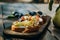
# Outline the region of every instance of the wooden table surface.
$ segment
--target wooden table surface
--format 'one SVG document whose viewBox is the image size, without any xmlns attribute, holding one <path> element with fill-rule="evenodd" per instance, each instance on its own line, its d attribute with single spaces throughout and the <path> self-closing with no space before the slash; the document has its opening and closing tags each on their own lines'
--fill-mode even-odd
<svg viewBox="0 0 60 40">
<path fill-rule="evenodd" d="M 4 19 L 7 16 L 10 15 L 12 11 L 19 10 L 21 12 L 23 11 L 23 13 L 28 13 L 28 11 L 27 10 L 30 10 L 30 11 L 36 11 L 37 12 L 37 11 L 42 11 L 44 15 L 48 15 L 52 17 L 52 20 L 55 14 L 55 11 L 58 5 L 58 4 L 53 4 L 53 10 L 52 11 L 49 11 L 49 9 L 48 9 L 48 4 L 34 4 L 34 3 L 30 4 L 29 3 L 0 3 L 0 33 L 2 35 L 2 32 L 3 32 L 2 9 L 1 9 L 1 5 L 3 5 L 3 13 L 4 15 L 3 16 Z M 48 31 L 47 32 L 44 38 L 43 38 L 43 40 L 55 40 L 55 38 L 54 37 L 52 37 L 52 35 Z M 60 38 L 60 34 L 58 33 L 55 34 Z M 49 29 L 51 29 L 51 27 L 53 27 L 52 22 L 50 26 Z M 2 38 L 1 36 L 0 38 Z M 6 20 L 5 21 L 6 21 Z M 0 39 L 1 40 L 1 39 Z M 59 40 L 60 40 L 60 39 Z"/>
</svg>

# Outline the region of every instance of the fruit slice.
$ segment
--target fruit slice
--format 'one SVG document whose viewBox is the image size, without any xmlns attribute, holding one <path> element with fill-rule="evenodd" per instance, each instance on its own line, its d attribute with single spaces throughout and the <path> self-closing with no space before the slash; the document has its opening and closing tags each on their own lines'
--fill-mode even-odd
<svg viewBox="0 0 60 40">
<path fill-rule="evenodd" d="M 21 19 L 23 22 L 25 20 L 24 16 L 22 16 Z"/>
</svg>

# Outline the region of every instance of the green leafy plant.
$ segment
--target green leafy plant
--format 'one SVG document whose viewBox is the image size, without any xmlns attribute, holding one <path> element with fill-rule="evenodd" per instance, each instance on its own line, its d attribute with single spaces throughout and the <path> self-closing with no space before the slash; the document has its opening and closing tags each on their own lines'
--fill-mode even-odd
<svg viewBox="0 0 60 40">
<path fill-rule="evenodd" d="M 60 3 L 55 12 L 56 13 L 54 18 L 53 19 L 53 24 L 54 24 L 56 28 L 60 28 Z M 52 11 L 52 7 L 54 0 L 50 0 L 49 6 L 49 10 Z"/>
<path fill-rule="evenodd" d="M 50 0 L 49 5 L 49 10 L 52 11 L 52 7 L 54 0 Z M 57 11 L 60 7 L 60 3 L 56 10 L 56 13 Z"/>
</svg>

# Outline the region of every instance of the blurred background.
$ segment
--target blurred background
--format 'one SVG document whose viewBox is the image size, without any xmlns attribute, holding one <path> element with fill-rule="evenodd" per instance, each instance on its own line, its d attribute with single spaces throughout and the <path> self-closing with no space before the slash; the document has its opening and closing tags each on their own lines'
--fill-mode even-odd
<svg viewBox="0 0 60 40">
<path fill-rule="evenodd" d="M 0 34 L 2 34 L 3 33 L 3 20 L 2 20 L 2 12 L 5 15 L 3 16 L 4 19 L 7 15 L 11 14 L 12 11 L 14 11 L 14 10 L 23 10 L 23 11 L 21 11 L 22 12 L 24 11 L 25 14 L 26 10 L 31 10 L 31 11 L 39 11 L 39 10 L 42 11 L 44 14 L 46 14 L 52 17 L 53 19 L 54 15 L 55 15 L 55 11 L 58 6 L 58 5 L 60 3 L 60 0 L 54 0 L 55 5 L 53 5 L 53 10 L 52 11 L 49 11 L 49 9 L 48 9 L 48 4 L 50 2 L 50 0 L 0 0 Z M 60 39 L 60 34 L 57 33 L 56 35 L 58 35 Z M 50 40 L 49 38 L 50 38 L 49 35 L 48 36 L 46 36 L 46 38 L 48 37 L 48 39 L 47 40 L 49 39 Z M 8 25 L 9 21 L 6 21 L 7 22 L 6 24 L 7 24 L 6 26 Z M 53 25 L 50 27 L 50 31 L 53 26 Z M 18 3 L 18 4 L 11 4 L 11 3 Z M 3 2 L 6 2 L 6 4 L 3 3 Z M 1 6 L 1 4 L 5 4 Z M 28 4 L 28 3 L 31 3 L 31 4 Z M 24 4 L 27 3 L 27 4 Z M 50 36 L 52 36 L 50 35 Z M 9 3 L 10 3 L 10 4 Z M 35 5 L 34 5 L 35 4 Z M 53 40 L 53 39 L 52 40 Z"/>
<path fill-rule="evenodd" d="M 0 2 L 17 2 L 28 3 L 49 3 L 51 1 L 49 0 L 0 0 Z M 54 0 L 54 3 L 59 3 L 60 0 Z"/>
</svg>

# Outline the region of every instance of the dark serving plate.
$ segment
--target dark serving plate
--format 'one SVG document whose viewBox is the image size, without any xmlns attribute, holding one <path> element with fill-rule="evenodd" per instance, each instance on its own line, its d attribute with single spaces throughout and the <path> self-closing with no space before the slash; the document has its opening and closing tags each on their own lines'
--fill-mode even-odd
<svg viewBox="0 0 60 40">
<path fill-rule="evenodd" d="M 43 33 L 42 32 L 46 31 L 44 30 L 47 29 L 51 21 L 51 17 L 49 16 L 45 16 L 42 18 L 46 19 L 46 23 L 40 27 L 42 28 L 39 29 L 39 31 L 31 33 L 23 33 L 12 31 L 12 30 L 8 28 L 9 29 L 4 29 L 3 34 L 8 37 L 11 37 L 16 38 L 14 37 L 21 38 L 25 38 L 23 39 L 30 38 L 34 38 L 39 36 Z"/>
</svg>

